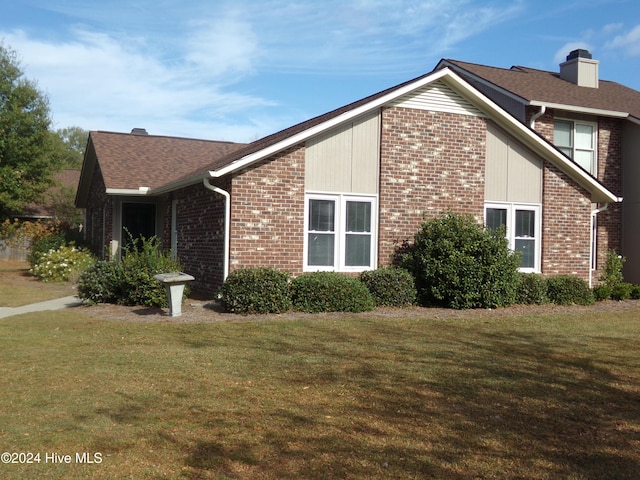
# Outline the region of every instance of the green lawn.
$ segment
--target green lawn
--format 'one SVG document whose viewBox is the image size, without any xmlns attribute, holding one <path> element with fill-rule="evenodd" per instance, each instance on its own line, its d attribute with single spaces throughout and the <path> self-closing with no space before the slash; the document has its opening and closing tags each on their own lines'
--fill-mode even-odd
<svg viewBox="0 0 640 480">
<path fill-rule="evenodd" d="M 636 479 L 640 468 L 640 305 L 631 310 L 583 315 L 466 319 L 328 319 L 263 321 L 235 323 L 123 322 L 91 318 L 81 308 L 0 319 L 0 451 L 40 453 L 40 464 L 0 464 L 0 479 L 124 479 L 221 479 L 382 478 L 405 479 Z M 83 452 L 102 463 L 78 464 L 74 455 Z M 72 455 L 72 464 L 52 462 L 63 455 Z"/>
</svg>

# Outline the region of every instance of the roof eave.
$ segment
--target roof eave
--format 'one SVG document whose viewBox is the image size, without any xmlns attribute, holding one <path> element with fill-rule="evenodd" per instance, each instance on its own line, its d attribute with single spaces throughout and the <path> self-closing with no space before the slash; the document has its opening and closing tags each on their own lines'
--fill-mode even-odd
<svg viewBox="0 0 640 480">
<path fill-rule="evenodd" d="M 208 172 L 211 178 L 218 178 L 246 167 L 254 163 L 302 142 L 318 134 L 328 130 L 345 122 L 353 119 L 382 106 L 390 101 L 426 84 L 433 82 L 452 73 L 449 69 L 444 69 L 420 78 L 370 102 L 348 111 L 326 121 L 285 139 L 274 144 L 240 158 L 216 170 L 212 170 Z"/>
<path fill-rule="evenodd" d="M 566 157 L 556 148 L 514 117 L 505 111 L 497 104 L 456 75 L 449 75 L 443 80 L 454 84 L 469 97 L 486 112 L 491 112 L 490 116 L 504 128 L 514 134 L 536 152 L 556 166 L 589 191 L 592 202 L 615 203 L 623 200 L 611 192 L 585 171 Z"/>
<path fill-rule="evenodd" d="M 555 103 L 537 100 L 532 100 L 527 103 L 532 106 L 544 107 L 559 110 L 569 111 L 579 113 L 602 116 L 617 118 L 626 118 L 630 116 L 629 112 L 624 112 L 609 110 L 586 107 L 564 104 Z"/>
</svg>

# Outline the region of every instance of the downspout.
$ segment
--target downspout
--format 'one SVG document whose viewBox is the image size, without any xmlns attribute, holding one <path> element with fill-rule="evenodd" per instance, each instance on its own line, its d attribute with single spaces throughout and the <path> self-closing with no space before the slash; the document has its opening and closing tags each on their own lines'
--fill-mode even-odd
<svg viewBox="0 0 640 480">
<path fill-rule="evenodd" d="M 223 282 L 227 279 L 229 272 L 229 262 L 230 240 L 230 229 L 231 207 L 230 193 L 222 189 L 211 184 L 208 178 L 204 178 L 203 183 L 206 188 L 225 197 L 225 221 L 224 246 L 223 269 Z"/>
<path fill-rule="evenodd" d="M 533 115 L 532 116 L 530 120 L 530 127 L 531 129 L 535 129 L 535 121 L 539 118 L 546 113 L 546 106 L 542 105 L 540 108 L 539 112 L 538 112 Z"/>
<path fill-rule="evenodd" d="M 593 256 L 597 254 L 597 250 L 596 252 L 593 251 L 594 239 L 594 222 L 597 215 L 607 209 L 609 205 L 607 202 L 603 206 L 596 209 L 591 212 L 590 233 L 590 242 L 589 275 L 589 286 L 591 289 L 593 280 L 592 277 L 593 273 L 592 264 L 591 265 Z"/>
</svg>

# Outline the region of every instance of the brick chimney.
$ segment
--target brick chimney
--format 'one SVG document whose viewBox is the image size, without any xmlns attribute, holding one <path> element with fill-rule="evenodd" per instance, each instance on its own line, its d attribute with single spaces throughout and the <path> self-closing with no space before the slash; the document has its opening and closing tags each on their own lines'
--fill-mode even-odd
<svg viewBox="0 0 640 480">
<path fill-rule="evenodd" d="M 592 59 L 592 54 L 587 50 L 579 49 L 571 52 L 566 58 L 566 62 L 560 64 L 560 78 L 575 84 L 579 86 L 593 88 L 598 88 L 599 84 L 599 80 L 598 69 L 599 61 Z"/>
</svg>

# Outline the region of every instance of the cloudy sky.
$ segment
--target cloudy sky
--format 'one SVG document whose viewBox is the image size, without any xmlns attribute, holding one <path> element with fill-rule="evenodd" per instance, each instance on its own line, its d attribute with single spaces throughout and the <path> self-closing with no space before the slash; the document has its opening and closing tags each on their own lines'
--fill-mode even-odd
<svg viewBox="0 0 640 480">
<path fill-rule="evenodd" d="M 634 0 L 179 0 L 0 0 L 0 41 L 17 53 L 24 71 L 49 98 L 55 128 L 78 126 L 85 129 L 128 132 L 135 127 L 145 128 L 152 134 L 247 142 L 431 71 L 442 57 L 508 68 L 514 64 L 554 71 L 574 48 L 587 48 L 600 63 L 600 77 L 640 90 L 640 2 Z"/>
</svg>

